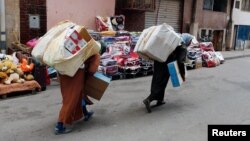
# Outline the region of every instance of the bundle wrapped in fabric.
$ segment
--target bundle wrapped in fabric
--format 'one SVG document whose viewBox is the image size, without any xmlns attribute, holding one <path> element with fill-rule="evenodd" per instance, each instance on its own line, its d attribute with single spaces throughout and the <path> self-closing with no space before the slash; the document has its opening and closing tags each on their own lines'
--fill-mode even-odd
<svg viewBox="0 0 250 141">
<path fill-rule="evenodd" d="M 50 31 L 43 36 L 46 36 L 40 39 L 38 43 L 35 47 L 38 50 L 33 50 L 32 53 L 33 56 L 38 58 L 44 63 L 50 66 L 55 68 L 60 74 L 62 74 L 70 76 L 74 76 L 74 75 L 81 65 L 90 57 L 94 55 L 99 53 L 100 47 L 100 46 L 88 33 L 86 29 L 82 26 L 80 26 L 70 22 L 65 22 L 61 24 L 63 24 L 67 23 L 67 26 L 63 26 L 65 27 L 63 28 L 60 27 L 63 25 L 59 24 L 58 27 L 61 30 L 56 33 Z M 43 44 L 45 46 L 41 49 L 43 50 L 39 49 Z M 57 29 L 55 26 L 53 30 Z M 54 35 L 50 35 L 50 34 L 50 33 Z"/>
<path fill-rule="evenodd" d="M 41 62 L 42 62 L 44 53 L 47 48 L 49 43 L 55 38 L 58 36 L 69 27 L 73 25 L 74 25 L 74 23 L 67 21 L 63 21 L 59 23 L 53 27 L 43 36 L 39 38 L 38 42 L 34 48 L 31 53 L 32 53 L 32 56 L 39 60 Z"/>
<path fill-rule="evenodd" d="M 111 31 L 112 29 L 112 27 L 111 22 L 109 17 L 106 17 L 96 16 L 95 23 L 96 23 L 96 27 L 98 32 L 105 31 Z"/>
<path fill-rule="evenodd" d="M 137 52 L 140 56 L 141 58 L 146 59 L 155 60 L 161 62 L 162 62 L 166 61 L 168 57 L 175 49 L 181 42 L 181 38 L 173 29 L 173 28 L 165 23 L 162 24 L 157 26 L 153 26 L 148 28 L 143 31 L 138 41 L 134 50 L 134 52 Z"/>
<path fill-rule="evenodd" d="M 96 19 L 95 19 L 97 31 L 101 32 L 104 31 L 115 31 L 124 30 L 125 20 L 125 16 L 121 15 L 115 15 L 117 16 L 106 17 L 96 16 Z"/>
</svg>

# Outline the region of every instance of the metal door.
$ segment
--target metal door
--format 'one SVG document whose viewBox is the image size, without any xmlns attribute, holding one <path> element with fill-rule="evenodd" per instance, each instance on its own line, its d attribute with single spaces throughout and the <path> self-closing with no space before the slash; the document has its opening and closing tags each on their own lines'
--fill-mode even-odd
<svg viewBox="0 0 250 141">
<path fill-rule="evenodd" d="M 146 12 L 145 17 L 145 28 L 147 28 L 154 25 L 158 25 L 163 23 L 167 23 L 168 24 L 174 28 L 176 32 L 180 32 L 181 22 L 182 15 L 181 12 L 182 3 L 181 0 L 156 0 L 156 8 L 154 12 Z"/>
</svg>

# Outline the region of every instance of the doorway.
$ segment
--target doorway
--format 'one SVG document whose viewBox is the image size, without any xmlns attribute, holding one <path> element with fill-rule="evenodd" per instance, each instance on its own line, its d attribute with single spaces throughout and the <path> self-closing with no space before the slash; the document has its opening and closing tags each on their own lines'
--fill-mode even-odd
<svg viewBox="0 0 250 141">
<path fill-rule="evenodd" d="M 224 31 L 222 30 L 214 30 L 213 33 L 213 42 L 212 40 L 214 47 L 215 51 L 222 51 L 223 49 L 223 43 Z"/>
</svg>

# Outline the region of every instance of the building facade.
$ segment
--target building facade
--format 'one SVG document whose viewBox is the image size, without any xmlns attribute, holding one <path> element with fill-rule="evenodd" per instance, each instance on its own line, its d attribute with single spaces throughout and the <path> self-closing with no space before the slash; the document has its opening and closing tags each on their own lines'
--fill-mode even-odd
<svg viewBox="0 0 250 141">
<path fill-rule="evenodd" d="M 122 14 L 125 15 L 125 29 L 131 31 L 141 31 L 145 28 L 163 23 L 167 23 L 173 27 L 175 31 L 183 33 L 186 32 L 195 35 L 199 40 L 206 41 L 212 41 L 216 50 L 220 51 L 223 50 L 242 49 L 250 47 L 250 0 L 135 0 L 105 0 L 105 2 L 100 2 L 100 0 L 94 0 L 90 1 L 86 0 L 77 0 L 73 1 L 59 0 L 48 1 L 44 0 L 36 0 L 32 1 L 28 0 L 0 0 L 1 4 L 0 8 L 1 14 L 0 22 L 1 32 L 0 40 L 1 50 L 6 49 L 10 46 L 12 42 L 18 39 L 23 43 L 25 43 L 29 40 L 44 35 L 46 31 L 59 22 L 63 20 L 70 20 L 76 23 L 84 26 L 90 29 L 96 30 L 95 23 L 95 16 L 109 16 Z"/>
<path fill-rule="evenodd" d="M 151 2 L 154 8 L 152 9 L 141 9 L 141 5 L 136 8 L 131 8 L 131 4 L 127 7 L 123 8 L 118 4 L 120 10 L 115 11 L 118 14 L 124 14 L 126 17 L 126 26 L 125 24 L 127 30 L 135 30 L 134 27 L 137 27 L 137 29 L 142 29 L 149 27 L 153 25 L 157 25 L 165 22 L 170 25 L 174 28 L 176 32 L 180 32 L 182 33 L 187 32 L 195 35 L 198 39 L 206 41 L 212 41 L 214 44 L 216 50 L 224 50 L 231 47 L 226 45 L 228 41 L 227 36 L 229 27 L 229 23 L 231 16 L 232 11 L 231 10 L 232 0 L 145 0 L 140 2 L 147 2 L 145 1 Z M 132 3 L 132 0 L 127 0 L 128 3 Z M 117 3 L 121 3 L 121 0 L 117 0 Z"/>
<path fill-rule="evenodd" d="M 233 4 L 232 11 L 232 20 L 231 29 L 232 33 L 230 37 L 230 46 L 232 46 L 232 49 L 237 50 L 241 50 L 246 48 L 250 48 L 250 1 L 248 0 L 235 0 Z"/>
<path fill-rule="evenodd" d="M 136 1 L 132 0 L 116 0 L 116 14 L 121 14 L 125 15 L 126 18 L 125 23 L 126 29 L 130 31 L 142 31 L 142 30 L 151 26 L 160 24 L 165 23 L 167 23 L 173 27 L 177 32 L 181 32 L 182 31 L 181 22 L 182 24 L 183 6 L 183 0 L 140 0 Z"/>
<path fill-rule="evenodd" d="M 184 6 L 185 8 L 184 13 L 188 12 L 192 14 L 186 15 L 184 15 L 183 26 L 183 28 L 187 27 L 189 28 L 189 32 L 196 36 L 199 40 L 206 41 L 212 41 L 214 45 L 215 50 L 219 51 L 226 50 L 226 48 L 231 48 L 225 44 L 229 41 L 227 41 L 227 37 L 229 29 L 228 25 L 230 20 L 231 20 L 231 9 L 232 1 L 230 0 L 185 0 Z"/>
</svg>

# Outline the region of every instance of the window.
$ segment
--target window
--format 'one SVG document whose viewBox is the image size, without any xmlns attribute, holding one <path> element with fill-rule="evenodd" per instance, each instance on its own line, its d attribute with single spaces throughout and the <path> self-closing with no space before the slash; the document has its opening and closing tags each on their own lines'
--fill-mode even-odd
<svg viewBox="0 0 250 141">
<path fill-rule="evenodd" d="M 204 2 L 203 6 L 203 9 L 208 10 L 212 10 L 213 8 L 213 0 L 204 0 L 203 4 Z"/>
<path fill-rule="evenodd" d="M 201 30 L 200 28 L 199 40 L 203 42 L 208 42 L 212 41 L 213 35 L 213 30 L 211 29 L 202 28 Z"/>
<path fill-rule="evenodd" d="M 207 30 L 203 29 L 201 31 L 201 36 L 202 38 L 207 36 L 206 31 Z"/>
<path fill-rule="evenodd" d="M 208 30 L 208 37 L 212 37 L 212 33 L 213 31 L 212 30 Z"/>
<path fill-rule="evenodd" d="M 239 9 L 240 7 L 240 1 L 236 1 L 235 6 L 236 9 Z"/>
<path fill-rule="evenodd" d="M 248 0 L 242 0 L 242 8 L 241 6 L 242 11 L 250 11 L 250 1 Z"/>
<path fill-rule="evenodd" d="M 203 3 L 203 8 L 204 10 L 208 10 L 222 12 L 226 12 L 227 6 L 227 0 L 204 0 Z"/>
</svg>

